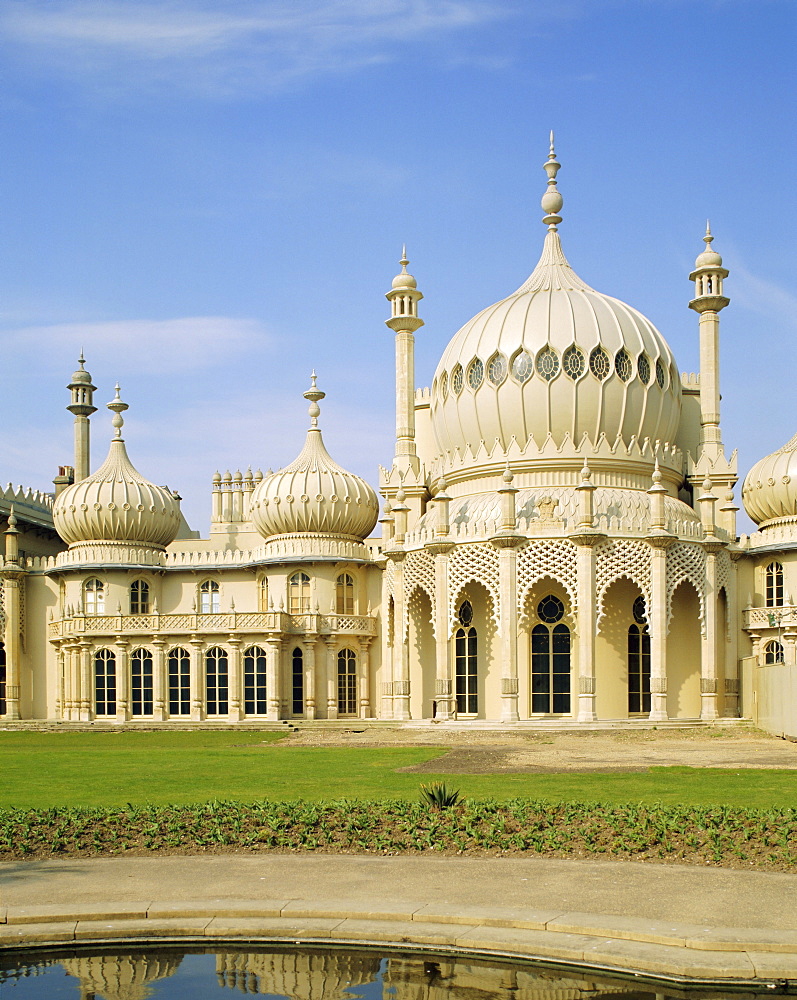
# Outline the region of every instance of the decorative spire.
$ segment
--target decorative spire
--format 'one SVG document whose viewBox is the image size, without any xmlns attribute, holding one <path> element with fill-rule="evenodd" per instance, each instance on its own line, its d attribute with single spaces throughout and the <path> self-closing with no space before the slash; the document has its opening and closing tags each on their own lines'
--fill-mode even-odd
<svg viewBox="0 0 797 1000">
<path fill-rule="evenodd" d="M 320 408 L 317 402 L 326 397 L 325 393 L 317 388 L 317 376 L 314 369 L 311 374 L 311 388 L 303 394 L 305 398 L 311 401 L 311 406 L 307 409 L 311 419 L 311 430 L 318 430 L 318 417 L 320 414 Z"/>
<path fill-rule="evenodd" d="M 548 227 L 549 231 L 556 232 L 558 224 L 563 220 L 558 214 L 563 206 L 563 199 L 561 194 L 558 190 L 556 177 L 561 165 L 557 160 L 554 148 L 554 134 L 551 130 L 550 137 L 550 149 L 548 158 L 543 167 L 548 177 L 548 187 L 541 201 L 541 206 L 546 214 L 542 220 Z"/>
<path fill-rule="evenodd" d="M 130 406 L 122 401 L 120 395 L 120 386 L 118 382 L 115 386 L 115 397 L 110 403 L 106 404 L 108 409 L 114 411 L 114 416 L 112 419 L 112 424 L 115 429 L 115 439 L 121 440 L 121 431 L 124 421 L 121 415 Z"/>
</svg>

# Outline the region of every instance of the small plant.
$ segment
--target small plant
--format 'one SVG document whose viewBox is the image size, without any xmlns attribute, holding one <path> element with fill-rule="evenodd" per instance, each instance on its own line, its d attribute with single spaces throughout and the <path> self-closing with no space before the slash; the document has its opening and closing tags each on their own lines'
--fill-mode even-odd
<svg viewBox="0 0 797 1000">
<path fill-rule="evenodd" d="M 459 790 L 448 788 L 445 783 L 437 783 L 425 784 L 420 785 L 421 795 L 421 802 L 434 808 L 439 810 L 451 808 L 456 805 L 460 795 Z"/>
</svg>

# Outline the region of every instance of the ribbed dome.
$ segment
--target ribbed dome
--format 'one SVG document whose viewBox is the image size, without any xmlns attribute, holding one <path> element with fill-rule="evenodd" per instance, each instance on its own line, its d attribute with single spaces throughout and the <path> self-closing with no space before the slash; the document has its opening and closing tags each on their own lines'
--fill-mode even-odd
<svg viewBox="0 0 797 1000">
<path fill-rule="evenodd" d="M 251 506 L 252 518 L 258 530 L 266 538 L 276 535 L 301 533 L 328 534 L 362 540 L 373 530 L 378 514 L 378 500 L 376 494 L 366 481 L 340 467 L 331 457 L 325 448 L 317 420 L 320 411 L 317 402 L 326 395 L 316 388 L 314 374 L 311 389 L 303 395 L 312 401 L 309 410 L 312 420 L 303 449 L 294 461 L 276 473 L 265 477 L 252 493 Z"/>
<path fill-rule="evenodd" d="M 103 464 L 95 473 L 66 488 L 56 499 L 53 510 L 53 519 L 59 535 L 69 544 L 105 542 L 130 543 L 161 548 L 173 541 L 179 529 L 180 521 L 179 501 L 166 489 L 155 485 L 144 478 L 131 464 L 121 435 L 112 440 L 108 456 Z M 119 399 L 117 386 L 117 398 L 107 406 L 116 411 L 113 422 L 119 436 L 123 422 L 120 412 L 128 407 Z"/>
<path fill-rule="evenodd" d="M 558 446 L 567 435 L 578 444 L 585 434 L 594 443 L 604 434 L 609 443 L 639 441 L 674 443 L 680 416 L 681 388 L 673 356 L 663 337 L 648 319 L 629 305 L 592 289 L 573 270 L 564 255 L 556 225 L 562 219 L 549 213 L 543 221 L 550 222 L 541 257 L 531 276 L 515 293 L 478 313 L 451 339 L 437 367 L 432 387 L 431 410 L 436 439 L 442 452 L 475 451 L 482 440 L 490 451 L 497 440 L 504 451 L 514 438 L 522 448 L 531 436 L 540 447 L 550 435 Z M 561 204 L 560 194 L 550 190 L 559 163 L 548 161 L 549 189 L 542 202 L 546 211 Z"/>
<path fill-rule="evenodd" d="M 758 461 L 751 469 L 745 479 L 742 491 L 742 499 L 746 512 L 755 523 L 762 526 L 777 519 L 797 517 L 797 434 L 781 448 Z"/>
</svg>

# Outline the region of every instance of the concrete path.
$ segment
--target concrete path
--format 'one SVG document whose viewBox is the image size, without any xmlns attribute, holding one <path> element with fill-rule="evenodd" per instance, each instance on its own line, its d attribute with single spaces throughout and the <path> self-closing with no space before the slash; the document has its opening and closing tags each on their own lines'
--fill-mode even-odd
<svg viewBox="0 0 797 1000">
<path fill-rule="evenodd" d="M 198 857 L 111 858 L 0 864 L 0 949 L 53 943 L 164 940 L 329 941 L 423 946 L 496 955 L 514 954 L 652 976 L 670 975 L 696 982 L 797 979 L 797 875 L 631 862 L 520 858 L 377 857 L 312 854 L 235 854 Z"/>
</svg>

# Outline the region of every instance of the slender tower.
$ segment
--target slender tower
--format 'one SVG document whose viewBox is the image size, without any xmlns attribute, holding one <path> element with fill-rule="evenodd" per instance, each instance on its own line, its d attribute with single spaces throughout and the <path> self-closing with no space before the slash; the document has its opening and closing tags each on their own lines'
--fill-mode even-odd
<svg viewBox="0 0 797 1000">
<path fill-rule="evenodd" d="M 723 295 L 723 280 L 729 273 L 722 265 L 722 257 L 711 246 L 714 238 L 707 223 L 705 239 L 706 249 L 697 257 L 694 270 L 689 277 L 695 284 L 695 298 L 689 302 L 689 307 L 699 313 L 700 363 L 700 397 L 701 423 L 700 444 L 701 450 L 713 463 L 723 452 L 720 424 L 719 355 L 719 311 L 728 305 L 730 300 Z"/>
<path fill-rule="evenodd" d="M 84 369 L 85 359 L 81 350 L 78 370 L 73 373 L 72 380 L 67 387 L 71 392 L 71 404 L 66 408 L 74 414 L 74 471 L 75 483 L 84 479 L 90 474 L 90 431 L 89 418 L 97 409 L 93 404 L 93 393 L 96 389 L 91 380 L 91 375 Z"/>
<path fill-rule="evenodd" d="M 417 304 L 424 296 L 418 291 L 416 279 L 407 272 L 408 261 L 405 246 L 400 263 L 402 270 L 393 280 L 391 290 L 385 295 L 391 304 L 391 317 L 385 321 L 387 326 L 396 333 L 396 435 L 395 454 L 393 466 L 403 473 L 410 469 L 417 474 L 419 467 L 415 439 L 415 414 L 414 333 L 423 325 L 423 321 L 418 315 Z"/>
</svg>

